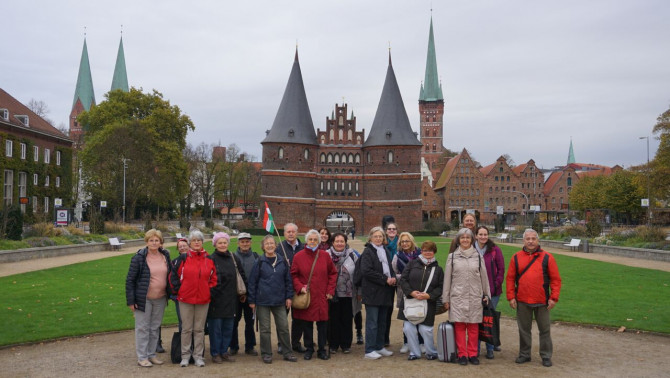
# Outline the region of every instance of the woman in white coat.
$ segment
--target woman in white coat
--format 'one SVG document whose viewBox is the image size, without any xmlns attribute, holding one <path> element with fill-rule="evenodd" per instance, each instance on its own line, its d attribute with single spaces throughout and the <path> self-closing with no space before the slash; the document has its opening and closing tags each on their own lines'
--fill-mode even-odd
<svg viewBox="0 0 670 378">
<path fill-rule="evenodd" d="M 467 228 L 461 228 L 456 236 L 459 246 L 453 253 L 449 254 L 445 267 L 444 281 L 442 297 L 445 307 L 449 312 L 449 319 L 454 325 L 454 335 L 458 351 L 458 362 L 462 365 L 467 365 L 468 361 L 474 365 L 479 365 L 478 352 L 478 338 L 479 324 L 482 320 L 483 302 L 487 303 L 491 295 L 486 268 L 483 258 L 473 247 L 474 236 L 471 230 Z"/>
</svg>

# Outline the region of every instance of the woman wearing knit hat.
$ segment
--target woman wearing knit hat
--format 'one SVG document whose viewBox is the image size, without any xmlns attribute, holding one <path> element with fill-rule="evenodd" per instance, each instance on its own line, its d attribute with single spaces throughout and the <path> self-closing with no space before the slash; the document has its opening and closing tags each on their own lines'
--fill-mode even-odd
<svg viewBox="0 0 670 378">
<path fill-rule="evenodd" d="M 228 249 L 230 238 L 227 233 L 219 232 L 212 237 L 215 250 L 210 256 L 216 267 L 217 285 L 211 289 L 211 300 L 207 318 L 210 342 L 210 350 L 213 363 L 233 362 L 234 360 L 228 352 L 232 336 L 238 307 L 240 303 L 246 301 L 246 295 L 238 295 L 237 276 L 239 271 L 246 289 L 247 282 L 244 271 L 241 267 L 242 263 L 238 256 L 232 254 Z"/>
</svg>

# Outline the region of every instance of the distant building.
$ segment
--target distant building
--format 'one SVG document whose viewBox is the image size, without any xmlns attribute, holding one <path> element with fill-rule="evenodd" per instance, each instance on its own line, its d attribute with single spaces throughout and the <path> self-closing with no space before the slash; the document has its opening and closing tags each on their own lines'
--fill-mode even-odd
<svg viewBox="0 0 670 378">
<path fill-rule="evenodd" d="M 326 129 L 315 132 L 304 88 L 297 52 L 285 92 L 272 127 L 263 142 L 261 181 L 262 185 L 261 201 L 268 202 L 278 228 L 289 222 L 297 223 L 301 230 L 322 226 L 345 230 L 355 229 L 359 235 L 381 224 L 382 216 L 393 215 L 401 230 L 421 230 L 421 143 L 411 128 L 400 93 L 390 57 L 388 67 L 379 105 L 367 139 L 364 130 L 357 130 L 356 117 L 348 115 L 348 104 L 336 105 L 332 116 L 326 119 Z"/>
<path fill-rule="evenodd" d="M 46 213 L 48 221 L 53 219 L 53 210 L 58 199 L 63 207 L 72 207 L 72 155 L 73 141 L 4 90 L 0 88 L 0 144 L 2 151 L 0 162 L 0 172 L 2 172 L 3 198 L 2 207 L 20 203 L 20 198 L 28 198 L 28 203 L 19 205 L 24 213 L 29 210 L 34 213 Z"/>
</svg>

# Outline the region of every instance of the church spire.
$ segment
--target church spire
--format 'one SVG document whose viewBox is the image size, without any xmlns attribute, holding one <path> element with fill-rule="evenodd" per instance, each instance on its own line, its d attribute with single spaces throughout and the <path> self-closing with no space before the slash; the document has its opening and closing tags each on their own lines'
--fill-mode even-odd
<svg viewBox="0 0 670 378">
<path fill-rule="evenodd" d="M 86 38 L 84 42 L 79 69 L 73 102 L 73 108 L 76 106 L 78 99 L 86 111 L 90 110 L 91 105 L 95 105 L 95 100 L 90 66 L 87 48 Z"/>
<path fill-rule="evenodd" d="M 432 15 L 431 17 L 430 26 L 428 47 L 426 64 L 425 77 L 420 94 L 420 101 L 432 101 L 443 100 L 442 90 L 438 75 L 434 39 Z"/>
<path fill-rule="evenodd" d="M 111 90 L 119 89 L 127 93 L 129 90 L 127 75 L 124 50 L 122 37 L 121 37 L 118 50 L 115 68 L 112 81 Z"/>
<path fill-rule="evenodd" d="M 567 164 L 571 164 L 576 163 L 573 147 L 572 139 L 570 139 L 569 156 L 568 154 Z"/>
</svg>

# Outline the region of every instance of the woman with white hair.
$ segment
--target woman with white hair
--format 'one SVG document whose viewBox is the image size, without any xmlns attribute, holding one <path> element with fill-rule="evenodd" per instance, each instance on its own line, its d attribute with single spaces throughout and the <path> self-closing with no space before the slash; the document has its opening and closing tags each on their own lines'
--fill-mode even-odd
<svg viewBox="0 0 670 378">
<path fill-rule="evenodd" d="M 204 331 L 209 305 L 211 298 L 210 289 L 217 285 L 217 277 L 214 262 L 208 258 L 208 254 L 203 248 L 204 236 L 199 230 L 194 230 L 188 235 L 190 250 L 176 259 L 174 269 L 172 270 L 171 281 L 172 290 L 177 293 L 182 322 L 181 343 L 181 352 L 182 358 L 180 366 L 187 367 L 192 356 L 195 361 L 195 365 L 199 367 L 205 366 L 204 359 Z M 192 338 L 193 337 L 193 350 L 191 350 Z"/>
<path fill-rule="evenodd" d="M 304 355 L 304 360 L 310 360 L 314 352 L 313 333 L 313 322 L 317 323 L 318 343 L 317 357 L 323 360 L 330 359 L 326 349 L 327 325 L 329 313 L 328 300 L 334 297 L 337 278 L 337 270 L 328 252 L 318 249 L 320 238 L 319 232 L 315 230 L 309 230 L 305 237 L 306 241 L 305 248 L 294 256 L 291 272 L 295 293 L 310 293 L 310 300 L 309 307 L 305 309 L 293 308 L 293 321 L 299 323 L 295 326 L 302 330 L 303 338 L 306 351 Z"/>
<path fill-rule="evenodd" d="M 485 261 L 473 246 L 474 234 L 469 228 L 461 228 L 457 234 L 458 246 L 454 252 L 449 254 L 445 265 L 444 282 L 442 296 L 445 309 L 449 310 L 449 321 L 454 323 L 454 335 L 458 353 L 458 363 L 466 366 L 469 362 L 474 365 L 479 365 L 478 352 L 478 343 L 479 325 L 482 321 L 483 309 L 483 302 L 488 303 L 491 295 Z"/>
</svg>

